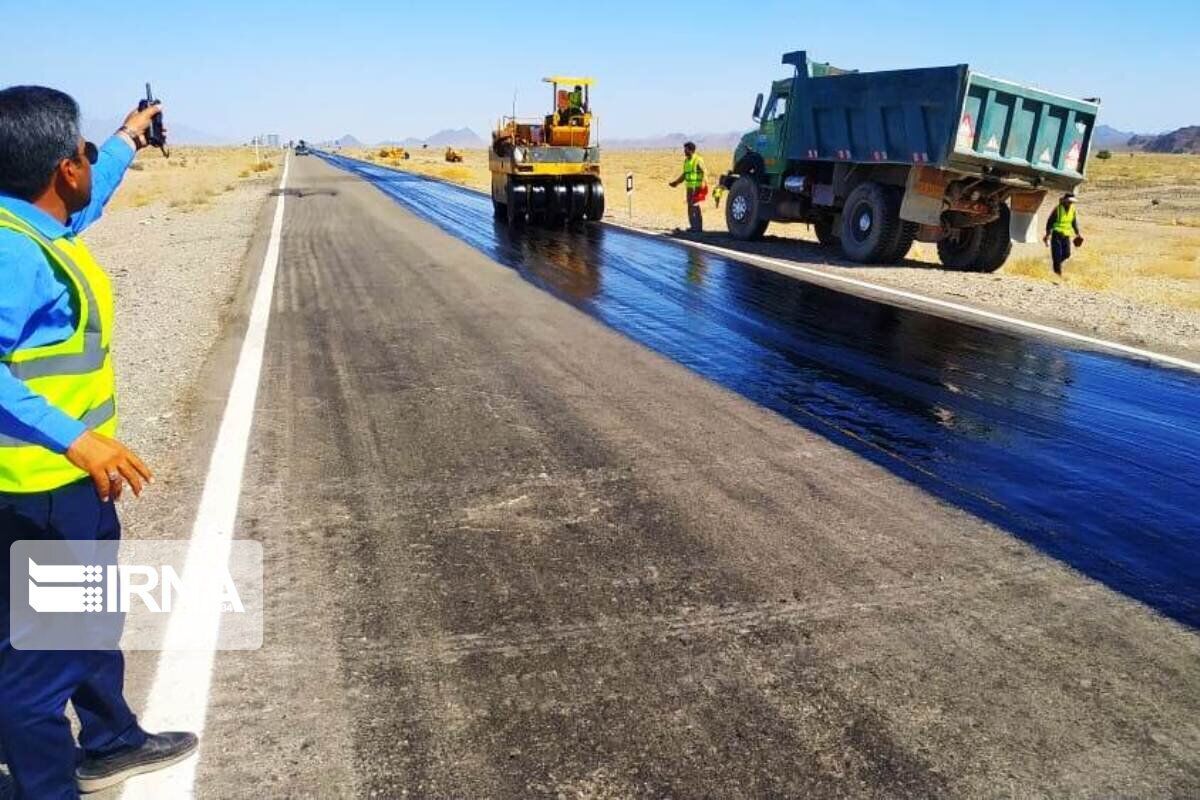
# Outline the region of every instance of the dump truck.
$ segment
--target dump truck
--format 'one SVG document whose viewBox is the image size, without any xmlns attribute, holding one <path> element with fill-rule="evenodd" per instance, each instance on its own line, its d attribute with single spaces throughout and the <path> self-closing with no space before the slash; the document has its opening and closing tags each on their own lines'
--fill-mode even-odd
<svg viewBox="0 0 1200 800">
<path fill-rule="evenodd" d="M 1038 216 L 1049 195 L 1073 191 L 1084 179 L 1100 100 L 1077 100 L 978 73 L 966 65 L 860 73 L 809 60 L 805 50 L 784 54 L 782 64 L 794 66 L 794 76 L 773 82 L 769 96 L 757 95 L 752 116 L 759 127 L 742 138 L 735 151 L 731 171 L 720 178 L 730 235 L 739 240 L 761 239 L 771 222 L 797 222 L 811 224 L 820 244 L 840 247 L 846 258 L 863 264 L 903 260 L 914 241 L 935 242 L 942 265 L 956 270 L 995 271 L 1006 262 L 1013 241 L 1028 242 L 1039 237 Z"/>
<path fill-rule="evenodd" d="M 590 101 L 592 78 L 556 76 L 542 79 L 552 87 L 552 110 L 543 117 L 534 119 L 502 118 L 494 129 L 489 154 L 492 199 L 496 217 L 507 221 L 509 227 L 517 227 L 533 219 L 552 225 L 585 220 L 598 220 L 603 217 L 605 204 L 603 187 L 600 176 L 600 153 Z"/>
</svg>

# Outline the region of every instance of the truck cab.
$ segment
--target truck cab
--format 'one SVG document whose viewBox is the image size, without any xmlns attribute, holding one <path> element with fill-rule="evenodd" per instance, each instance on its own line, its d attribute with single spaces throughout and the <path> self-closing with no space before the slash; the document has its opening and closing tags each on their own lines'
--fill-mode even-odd
<svg viewBox="0 0 1200 800">
<path fill-rule="evenodd" d="M 759 127 L 743 136 L 735 150 L 734 164 L 744 164 L 746 169 L 760 175 L 765 182 L 777 184 L 781 172 L 779 168 L 783 162 L 788 120 L 788 105 L 792 84 L 791 80 L 774 81 L 764 105 L 764 97 L 761 93 L 757 96 L 752 117 Z"/>
</svg>

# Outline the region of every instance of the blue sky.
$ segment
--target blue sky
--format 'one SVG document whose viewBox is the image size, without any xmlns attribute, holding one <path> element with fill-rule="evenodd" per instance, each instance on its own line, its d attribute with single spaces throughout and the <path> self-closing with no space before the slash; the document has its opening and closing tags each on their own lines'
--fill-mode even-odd
<svg viewBox="0 0 1200 800">
<path fill-rule="evenodd" d="M 1005 0 L 963 2 L 881 1 L 635 2 L 549 3 L 539 11 L 516 2 L 296 2 L 212 0 L 202 3 L 61 3 L 52 14 L 42 2 L 0 0 L 0 83 L 46 83 L 74 94 L 90 118 L 113 118 L 136 100 L 146 79 L 170 106 L 170 120 L 237 140 L 261 131 L 315 140 L 351 133 L 367 141 L 426 135 L 440 128 L 470 126 L 483 136 L 497 116 L 510 110 L 515 90 L 521 114 L 541 113 L 549 99 L 538 78 L 550 73 L 589 73 L 601 80 L 593 99 L 606 137 L 746 129 L 754 95 L 787 71 L 778 61 L 784 50 L 807 49 L 814 58 L 846 67 L 876 69 L 968 63 L 981 71 L 1070 95 L 1103 97 L 1102 122 L 1127 130 L 1158 131 L 1200 122 L 1200 3 L 1159 0 L 1068 2 Z M 52 43 L 55 30 L 79 44 L 63 53 Z"/>
</svg>

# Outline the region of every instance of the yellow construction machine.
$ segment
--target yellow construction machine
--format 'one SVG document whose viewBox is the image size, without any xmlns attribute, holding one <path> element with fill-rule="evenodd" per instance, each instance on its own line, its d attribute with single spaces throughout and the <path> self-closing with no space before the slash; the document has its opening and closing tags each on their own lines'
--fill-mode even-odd
<svg viewBox="0 0 1200 800">
<path fill-rule="evenodd" d="M 600 220 L 604 213 L 604 193 L 600 175 L 600 152 L 590 102 L 590 91 L 595 82 L 589 78 L 556 76 L 542 79 L 552 86 L 553 110 L 543 118 L 531 120 L 503 117 L 494 131 L 489 156 L 493 204 L 496 215 L 514 227 L 532 219 L 552 225 L 581 220 Z"/>
</svg>

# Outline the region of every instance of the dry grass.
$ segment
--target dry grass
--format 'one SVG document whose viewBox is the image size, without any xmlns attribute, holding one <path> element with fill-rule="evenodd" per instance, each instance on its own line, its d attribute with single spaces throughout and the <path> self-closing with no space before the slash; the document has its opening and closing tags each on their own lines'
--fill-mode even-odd
<svg viewBox="0 0 1200 800">
<path fill-rule="evenodd" d="M 234 147 L 181 147 L 172 149 L 171 157 L 166 160 L 158 150 L 145 149 L 139 153 L 110 207 L 115 208 L 141 207 L 160 202 L 175 210 L 187 212 L 205 207 L 224 192 L 235 190 L 242 182 L 270 177 L 277 171 L 280 159 L 277 153 L 264 153 L 262 162 L 255 162 L 254 148 Z"/>
<path fill-rule="evenodd" d="M 1080 221 L 1088 242 L 1067 265 L 1065 283 L 1142 302 L 1200 310 L 1200 156 L 1141 154 L 1116 154 L 1109 160 L 1092 159 L 1088 183 L 1080 191 Z M 667 186 L 681 171 L 682 154 L 672 151 L 603 151 L 602 176 L 608 191 L 608 217 L 649 230 L 666 231 L 686 224 L 682 189 Z M 490 186 L 486 150 L 465 150 L 463 163 L 447 167 L 441 150 L 413 150 L 410 160 L 388 165 L 484 190 Z M 1013 256 L 1000 273 L 1016 280 L 1050 282 L 1057 280 L 1051 272 L 1048 250 L 1038 245 L 1015 245 Z M 713 180 L 731 166 L 731 152 L 702 152 Z M 769 235 L 809 240 L 815 239 L 807 225 L 775 224 Z M 705 208 L 706 229 L 725 232 L 724 209 L 716 210 L 710 202 Z M 913 261 L 937 264 L 936 247 L 918 243 L 909 256 Z M 631 217 L 624 188 L 626 173 L 634 174 L 635 188 Z M 360 151 L 346 154 L 361 157 L 374 154 Z"/>
</svg>

